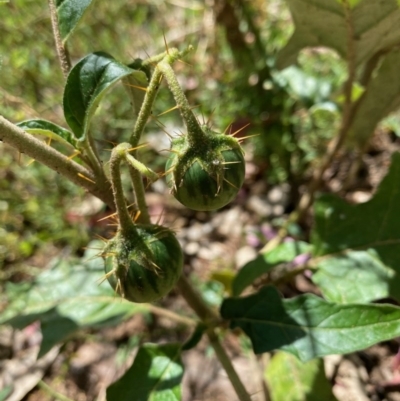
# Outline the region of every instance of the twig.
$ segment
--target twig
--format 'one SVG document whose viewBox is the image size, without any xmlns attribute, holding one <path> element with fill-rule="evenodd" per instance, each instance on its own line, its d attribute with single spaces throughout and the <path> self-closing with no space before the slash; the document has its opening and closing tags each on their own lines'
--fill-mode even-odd
<svg viewBox="0 0 400 401">
<path fill-rule="evenodd" d="M 59 393 L 53 389 L 47 384 L 46 384 L 42 379 L 38 384 L 39 387 L 45 391 L 50 395 L 58 400 L 63 401 L 75 401 L 64 395 L 60 393 Z"/>
<path fill-rule="evenodd" d="M 233 386 L 240 401 L 251 401 L 251 399 L 233 366 L 231 360 L 222 346 L 214 329 L 210 328 L 207 332 L 208 337 L 217 357 L 227 374 Z M 206 324 L 210 326 L 213 321 L 219 320 L 219 316 L 214 311 L 210 309 L 204 301 L 201 296 L 184 276 L 181 276 L 178 282 L 177 286 L 182 296 L 201 319 Z"/>
<path fill-rule="evenodd" d="M 221 364 L 226 372 L 229 379 L 233 386 L 240 401 L 251 401 L 250 395 L 248 393 L 233 366 L 230 358 L 227 354 L 225 350 L 222 346 L 214 330 L 211 330 L 207 333 L 211 344 Z"/>
<path fill-rule="evenodd" d="M 19 152 L 24 153 L 41 163 L 64 176 L 77 185 L 81 186 L 100 199 L 105 203 L 113 210 L 115 209 L 113 198 L 109 183 L 101 187 L 96 183 L 93 173 L 64 155 L 23 130 L 0 115 L 0 140 L 16 148 Z"/>
<path fill-rule="evenodd" d="M 52 26 L 53 34 L 55 41 L 56 48 L 60 64 L 61 69 L 65 78 L 67 78 L 69 72 L 71 68 L 71 64 L 68 52 L 66 46 L 64 46 L 60 33 L 58 20 L 56 7 L 54 1 L 55 0 L 49 0 L 49 6 Z"/>
</svg>

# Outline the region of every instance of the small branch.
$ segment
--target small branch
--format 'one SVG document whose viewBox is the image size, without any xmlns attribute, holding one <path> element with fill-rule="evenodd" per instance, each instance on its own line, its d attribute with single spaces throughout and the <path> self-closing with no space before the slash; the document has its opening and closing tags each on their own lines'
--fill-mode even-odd
<svg viewBox="0 0 400 401">
<path fill-rule="evenodd" d="M 240 378 L 235 370 L 233 366 L 230 358 L 227 354 L 225 350 L 222 346 L 215 331 L 211 329 L 208 334 L 211 346 L 212 346 L 221 364 L 226 372 L 229 379 L 233 386 L 240 401 L 251 401 L 251 398 L 244 386 Z"/>
<path fill-rule="evenodd" d="M 127 208 L 122 186 L 120 167 L 120 162 L 124 159 L 126 154 L 130 147 L 129 144 L 124 143 L 115 147 L 112 152 L 110 160 L 110 170 L 114 199 L 118 217 L 119 221 L 119 226 L 122 233 L 126 236 L 131 235 L 136 233 L 136 229 Z"/>
<path fill-rule="evenodd" d="M 129 141 L 132 147 L 136 147 L 139 143 L 141 135 L 148 120 L 151 115 L 153 104 L 155 100 L 159 87 L 162 77 L 161 72 L 156 69 L 153 74 L 149 84 L 146 89 L 146 93 L 140 110 L 137 119 L 134 129 L 132 133 Z"/>
<path fill-rule="evenodd" d="M 165 317 L 183 324 L 189 326 L 193 326 L 195 327 L 198 323 L 198 321 L 188 317 L 179 315 L 176 313 L 160 307 L 158 307 L 152 304 L 148 304 L 149 311 L 154 314 L 157 315 Z"/>
<path fill-rule="evenodd" d="M 216 321 L 220 319 L 218 315 L 211 309 L 206 304 L 199 293 L 195 290 L 186 277 L 182 275 L 179 280 L 177 286 L 182 296 L 205 324 L 211 326 L 213 321 Z M 231 360 L 222 346 L 214 329 L 210 328 L 207 333 L 208 337 L 217 357 L 227 374 L 233 386 L 240 401 L 251 401 L 251 399 L 233 366 Z"/>
<path fill-rule="evenodd" d="M 15 148 L 20 152 L 26 154 L 41 163 L 64 176 L 77 185 L 84 188 L 107 204 L 113 211 L 115 208 L 113 198 L 108 181 L 106 186 L 101 187 L 95 182 L 96 178 L 93 173 L 41 141 L 33 136 L 29 134 L 0 115 L 0 139 Z"/>
<path fill-rule="evenodd" d="M 49 0 L 49 5 L 53 34 L 55 41 L 56 48 L 60 64 L 64 76 L 66 79 L 71 68 L 71 64 L 69 56 L 67 49 L 64 45 L 60 33 L 58 20 L 56 7 L 54 1 L 55 0 Z"/>
<path fill-rule="evenodd" d="M 60 401 L 73 401 L 73 400 L 66 396 L 58 392 L 53 389 L 42 380 L 38 383 L 38 385 L 39 387 L 46 392 L 52 397 Z"/>
<path fill-rule="evenodd" d="M 219 320 L 219 317 L 214 311 L 210 309 L 201 296 L 193 287 L 186 277 L 182 274 L 177 284 L 178 290 L 189 305 L 195 312 L 199 316 L 202 321 L 207 322 Z"/>
<path fill-rule="evenodd" d="M 132 165 L 129 165 L 129 172 L 134 190 L 137 207 L 140 212 L 140 215 L 137 220 L 144 224 L 150 224 L 150 216 L 148 212 L 148 209 L 145 196 L 145 191 L 142 176 L 139 171 L 135 169 Z"/>
</svg>

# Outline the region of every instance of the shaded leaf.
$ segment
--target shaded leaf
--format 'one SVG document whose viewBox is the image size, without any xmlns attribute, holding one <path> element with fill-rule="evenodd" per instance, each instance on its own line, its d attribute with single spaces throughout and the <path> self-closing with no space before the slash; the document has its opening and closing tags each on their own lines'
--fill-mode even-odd
<svg viewBox="0 0 400 401">
<path fill-rule="evenodd" d="M 353 139 L 361 146 L 366 143 L 374 132 L 377 125 L 381 120 L 391 112 L 400 107 L 400 76 L 399 72 L 400 58 L 400 49 L 395 49 L 385 56 L 381 65 L 367 85 L 365 94 L 358 108 L 349 132 L 352 139 Z"/>
<path fill-rule="evenodd" d="M 64 114 L 67 122 L 79 140 L 84 140 L 86 136 L 90 122 L 102 98 L 108 90 L 120 80 L 130 75 L 134 76 L 139 80 L 145 79 L 144 72 L 133 70 L 121 63 L 117 61 L 111 56 L 106 53 L 100 52 L 90 54 L 81 60 L 73 67 L 68 76 L 63 99 Z"/>
<path fill-rule="evenodd" d="M 232 288 L 234 297 L 235 296 L 239 295 L 245 288 L 253 283 L 255 279 L 268 272 L 279 264 L 293 261 L 296 256 L 312 251 L 310 245 L 304 242 L 298 241 L 288 241 L 281 244 L 268 253 L 258 255 L 257 258 L 249 262 L 243 266 L 234 279 Z"/>
<path fill-rule="evenodd" d="M 139 350 L 133 364 L 121 378 L 107 389 L 107 401 L 181 401 L 181 383 L 184 369 L 181 360 L 181 346 L 178 344 L 167 344 L 163 345 L 149 344 L 144 344 Z"/>
<path fill-rule="evenodd" d="M 400 300 L 400 280 L 399 276 L 400 262 L 400 254 L 399 250 L 400 240 L 400 215 L 397 208 L 400 203 L 400 153 L 395 153 L 392 157 L 392 162 L 388 173 L 379 186 L 375 195 L 370 201 L 356 205 L 352 205 L 334 196 L 324 195 L 315 202 L 315 224 L 312 234 L 312 242 L 314 246 L 314 256 L 327 255 L 340 252 L 344 254 L 347 250 L 361 250 L 374 249 L 384 265 L 396 272 L 394 276 L 388 275 L 386 279 L 389 286 L 389 294 Z M 380 275 L 380 280 L 385 280 L 384 275 Z"/>
<path fill-rule="evenodd" d="M 22 328 L 37 320 L 41 322 L 43 331 L 42 354 L 53 345 L 63 340 L 78 329 L 102 325 L 115 324 L 137 312 L 145 311 L 147 307 L 129 302 L 117 297 L 108 283 L 98 284 L 99 280 L 104 276 L 103 260 L 95 255 L 98 251 L 93 249 L 87 251 L 85 259 L 79 263 L 72 264 L 65 260 L 56 260 L 53 266 L 36 277 L 32 283 L 23 283 L 17 284 L 7 283 L 6 294 L 8 301 L 8 306 L 0 313 L 0 324 L 9 324 L 17 328 Z"/>
<path fill-rule="evenodd" d="M 231 320 L 230 325 L 232 329 L 239 327 L 250 337 L 255 353 L 268 352 L 277 349 L 284 350 L 293 354 L 303 361 L 330 354 L 343 354 L 360 350 L 379 342 L 394 338 L 400 335 L 400 308 L 390 305 L 371 305 L 355 304 L 339 305 L 328 302 L 312 294 L 303 295 L 290 299 L 282 299 L 274 287 L 264 287 L 258 293 L 242 298 L 231 298 L 225 299 L 221 307 L 221 314 L 223 318 Z"/>
<path fill-rule="evenodd" d="M 338 303 L 366 303 L 375 300 L 385 298 L 389 296 L 389 280 L 394 277 L 395 272 L 384 265 L 374 250 L 367 251 L 349 252 L 345 254 L 327 258 L 318 263 L 318 270 L 312 277 L 313 282 L 321 289 L 322 293 L 327 300 Z"/>
<path fill-rule="evenodd" d="M 89 8 L 94 2 L 94 0 L 56 0 L 57 15 L 61 37 L 65 43 L 69 37 L 75 29 L 82 18 Z"/>
<path fill-rule="evenodd" d="M 31 134 L 37 134 L 45 136 L 54 140 L 62 142 L 71 145 L 75 148 L 77 144 L 77 140 L 73 134 L 69 131 L 64 128 L 46 120 L 38 119 L 29 120 L 23 121 L 17 124 L 20 128 Z"/>
<path fill-rule="evenodd" d="M 272 401 L 334 401 L 337 399 L 333 396 L 331 385 L 325 376 L 324 365 L 322 359 L 315 359 L 306 363 L 300 361 L 288 353 L 278 352 L 272 358 L 268 365 L 265 375 L 268 383 L 268 387 Z"/>
<path fill-rule="evenodd" d="M 349 39 L 343 4 L 336 0 L 287 0 L 295 26 L 295 31 L 287 44 L 278 55 L 278 66 L 283 68 L 295 63 L 298 54 L 303 48 L 311 46 L 325 46 L 336 50 L 343 58 L 347 60 L 348 43 Z M 356 65 L 360 65 L 379 51 L 386 50 L 398 44 L 400 40 L 400 10 L 396 0 L 387 0 L 380 2 L 373 0 L 361 0 L 356 5 L 353 0 L 353 7 L 350 12 L 350 18 L 352 22 L 354 34 L 352 40 Z"/>
</svg>

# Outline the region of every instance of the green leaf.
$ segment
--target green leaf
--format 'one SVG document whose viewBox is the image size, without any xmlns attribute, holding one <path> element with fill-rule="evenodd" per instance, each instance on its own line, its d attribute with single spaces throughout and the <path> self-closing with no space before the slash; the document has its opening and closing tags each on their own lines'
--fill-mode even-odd
<svg viewBox="0 0 400 401">
<path fill-rule="evenodd" d="M 367 85 L 365 94 L 360 103 L 350 129 L 350 139 L 354 139 L 358 145 L 362 146 L 366 143 L 374 132 L 378 123 L 391 112 L 399 108 L 400 104 L 400 76 L 399 72 L 400 58 L 400 49 L 395 49 L 383 57 L 382 63 L 372 78 Z"/>
<path fill-rule="evenodd" d="M 90 122 L 101 100 L 107 91 L 120 80 L 131 75 L 140 81 L 146 78 L 144 72 L 134 70 L 117 61 L 111 56 L 102 52 L 90 54 L 78 62 L 72 69 L 68 77 L 64 92 L 63 104 L 65 117 L 67 122 L 79 140 L 83 141 L 88 131 Z"/>
<path fill-rule="evenodd" d="M 73 134 L 69 131 L 64 128 L 46 120 L 38 119 L 29 120 L 23 121 L 17 124 L 21 128 L 31 134 L 42 135 L 52 139 L 70 145 L 72 145 L 75 149 L 77 144 L 77 140 Z"/>
<path fill-rule="evenodd" d="M 387 280 L 389 289 L 389 294 L 400 300 L 400 279 L 399 275 L 400 263 L 400 254 L 399 250 L 400 240 L 400 215 L 398 211 L 398 205 L 400 205 L 400 153 L 395 153 L 392 157 L 392 162 L 388 173 L 379 186 L 373 198 L 368 202 L 356 205 L 352 205 L 334 196 L 326 195 L 321 196 L 315 203 L 315 225 L 311 236 L 314 247 L 314 256 L 319 256 L 345 252 L 351 250 L 365 250 L 374 249 L 384 265 L 396 272 L 394 276 L 389 272 L 385 280 L 385 274 L 378 273 L 380 282 Z M 359 266 L 353 266 L 359 270 Z M 372 270 L 377 272 L 376 268 Z"/>
<path fill-rule="evenodd" d="M 232 289 L 234 297 L 235 296 L 239 295 L 245 288 L 253 283 L 255 279 L 268 272 L 279 264 L 292 261 L 297 256 L 311 251 L 310 245 L 304 242 L 298 241 L 288 241 L 281 244 L 268 253 L 261 254 L 255 259 L 243 266 L 234 279 Z"/>
<path fill-rule="evenodd" d="M 8 386 L 0 390 L 0 401 L 6 401 L 6 400 L 11 393 L 12 391 L 12 386 Z"/>
<path fill-rule="evenodd" d="M 268 352 L 277 349 L 284 350 L 293 354 L 303 361 L 330 354 L 344 354 L 363 349 L 379 342 L 394 338 L 400 335 L 400 308 L 390 305 L 371 305 L 355 304 L 339 305 L 328 302 L 312 294 L 303 295 L 290 299 L 282 299 L 274 287 L 264 287 L 258 293 L 242 298 L 226 298 L 221 307 L 222 318 L 231 320 L 230 325 L 231 329 L 239 327 L 250 337 L 255 353 Z"/>
<path fill-rule="evenodd" d="M 272 401 L 334 401 L 337 399 L 333 396 L 331 385 L 325 376 L 323 360 L 319 359 L 315 359 L 306 363 L 300 361 L 291 355 L 283 352 L 279 352 L 274 355 L 269 363 L 265 374 Z"/>
<path fill-rule="evenodd" d="M 383 264 L 374 250 L 366 251 L 355 251 L 340 255 L 327 258 L 318 263 L 318 270 L 312 277 L 313 282 L 321 289 L 323 295 L 327 300 L 338 303 L 366 303 L 375 300 L 389 297 L 389 281 L 394 277 L 395 272 Z"/>
<path fill-rule="evenodd" d="M 397 45 L 400 40 L 400 10 L 396 0 L 387 0 L 380 2 L 373 0 L 362 0 L 351 9 L 350 16 L 354 33 L 353 38 L 349 39 L 348 31 L 343 4 L 335 0 L 287 0 L 295 26 L 295 31 L 287 44 L 278 55 L 278 65 L 280 69 L 295 63 L 298 53 L 305 47 L 325 46 L 334 49 L 346 60 L 347 56 L 349 40 L 352 40 L 352 46 L 354 50 L 355 61 L 357 66 L 371 58 L 377 52 L 389 49 Z"/>
<path fill-rule="evenodd" d="M 113 324 L 117 323 L 135 313 L 146 311 L 146 307 L 126 301 L 116 296 L 109 283 L 97 284 L 104 275 L 103 259 L 96 257 L 97 250 L 92 249 L 87 251 L 84 260 L 79 263 L 73 264 L 64 259 L 56 260 L 52 268 L 43 272 L 31 283 L 7 283 L 6 294 L 8 301 L 8 306 L 0 313 L 0 324 L 9 324 L 17 328 L 22 328 L 37 320 L 41 322 L 43 331 L 42 354 L 58 342 L 63 341 L 71 334 L 82 328 Z"/>
<path fill-rule="evenodd" d="M 107 401 L 181 401 L 181 382 L 184 370 L 180 357 L 181 349 L 179 344 L 167 344 L 163 345 L 145 344 L 139 350 L 133 364 L 121 378 L 107 389 Z"/>
<path fill-rule="evenodd" d="M 66 42 L 69 37 L 75 29 L 82 18 L 89 8 L 94 2 L 94 0 L 56 0 L 57 15 L 61 37 L 64 43 Z"/>
</svg>

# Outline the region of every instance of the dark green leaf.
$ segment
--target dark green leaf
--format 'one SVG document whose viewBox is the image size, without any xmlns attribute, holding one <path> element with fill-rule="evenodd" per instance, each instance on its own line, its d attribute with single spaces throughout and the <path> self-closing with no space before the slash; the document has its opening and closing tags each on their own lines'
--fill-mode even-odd
<svg viewBox="0 0 400 401">
<path fill-rule="evenodd" d="M 27 132 L 31 134 L 37 134 L 42 135 L 55 140 L 71 145 L 76 148 L 77 141 L 74 135 L 69 131 L 62 127 L 48 121 L 40 119 L 33 119 L 29 120 L 23 121 L 17 124 L 21 128 Z"/>
<path fill-rule="evenodd" d="M 90 54 L 77 63 L 72 69 L 68 77 L 64 92 L 63 104 L 65 117 L 67 122 L 79 140 L 84 140 L 88 131 L 90 122 L 102 98 L 108 90 L 120 80 L 130 75 L 135 77 L 139 82 L 146 78 L 143 72 L 133 70 L 117 61 L 111 56 L 102 52 Z"/>
<path fill-rule="evenodd" d="M 167 344 L 163 345 L 145 344 L 139 350 L 133 364 L 121 378 L 107 389 L 107 401 L 181 401 L 181 383 L 184 369 L 181 360 L 181 346 L 178 344 Z"/>
<path fill-rule="evenodd" d="M 56 0 L 57 13 L 61 37 L 64 43 L 75 29 L 79 22 L 87 11 L 88 11 L 90 6 L 94 3 L 94 0 Z"/>
<path fill-rule="evenodd" d="M 349 252 L 345 254 L 324 259 L 318 263 L 318 271 L 313 275 L 312 279 L 315 284 L 319 286 L 325 298 L 330 301 L 338 303 L 366 303 L 375 300 L 385 298 L 389 296 L 389 282 L 394 276 L 395 272 L 383 264 L 374 250 L 367 251 Z"/>
<path fill-rule="evenodd" d="M 303 361 L 330 354 L 343 354 L 363 349 L 376 343 L 400 336 L 400 308 L 390 305 L 371 305 L 355 304 L 339 305 L 328 302 L 314 295 L 302 295 L 288 300 L 282 299 L 274 287 L 264 287 L 258 293 L 242 298 L 229 298 L 224 301 L 221 307 L 221 314 L 223 318 L 231 320 L 230 326 L 232 329 L 239 327 L 250 337 L 255 353 L 261 353 L 279 349 L 287 351 L 295 355 Z"/>
<path fill-rule="evenodd" d="M 278 55 L 278 65 L 282 68 L 295 63 L 298 54 L 303 48 L 311 46 L 325 46 L 335 49 L 343 58 L 347 60 L 348 44 L 351 39 L 357 66 L 366 61 L 379 51 L 386 50 L 398 44 L 400 40 L 400 10 L 396 0 L 387 0 L 380 2 L 373 0 L 362 0 L 350 11 L 350 17 L 353 27 L 353 37 L 349 39 L 343 3 L 337 0 L 287 0 L 295 25 L 295 31 L 286 46 Z"/>
<path fill-rule="evenodd" d="M 337 399 L 333 396 L 331 385 L 325 376 L 324 365 L 322 359 L 315 359 L 306 363 L 300 361 L 291 355 L 283 352 L 279 352 L 272 357 L 268 365 L 266 372 L 266 378 L 268 383 L 268 387 L 273 401 L 334 401 Z"/>
<path fill-rule="evenodd" d="M 232 290 L 233 295 L 235 296 L 239 295 L 245 288 L 253 283 L 255 279 L 268 272 L 279 264 L 292 261 L 297 256 L 311 251 L 310 245 L 304 242 L 298 241 L 288 241 L 281 244 L 268 253 L 261 254 L 255 259 L 247 263 L 238 273 L 233 281 Z"/>
<path fill-rule="evenodd" d="M 315 225 L 312 235 L 315 256 L 327 255 L 340 252 L 344 254 L 347 250 L 363 250 L 374 249 L 384 265 L 396 271 L 393 277 L 389 274 L 386 278 L 389 288 L 389 294 L 400 300 L 400 280 L 399 276 L 400 262 L 400 254 L 399 250 L 400 240 L 400 214 L 397 209 L 400 204 L 400 154 L 396 153 L 393 157 L 389 172 L 380 185 L 374 197 L 368 202 L 356 205 L 352 205 L 334 196 L 324 195 L 317 200 L 315 206 Z M 384 275 L 380 274 L 380 281 L 385 280 Z"/>
</svg>

